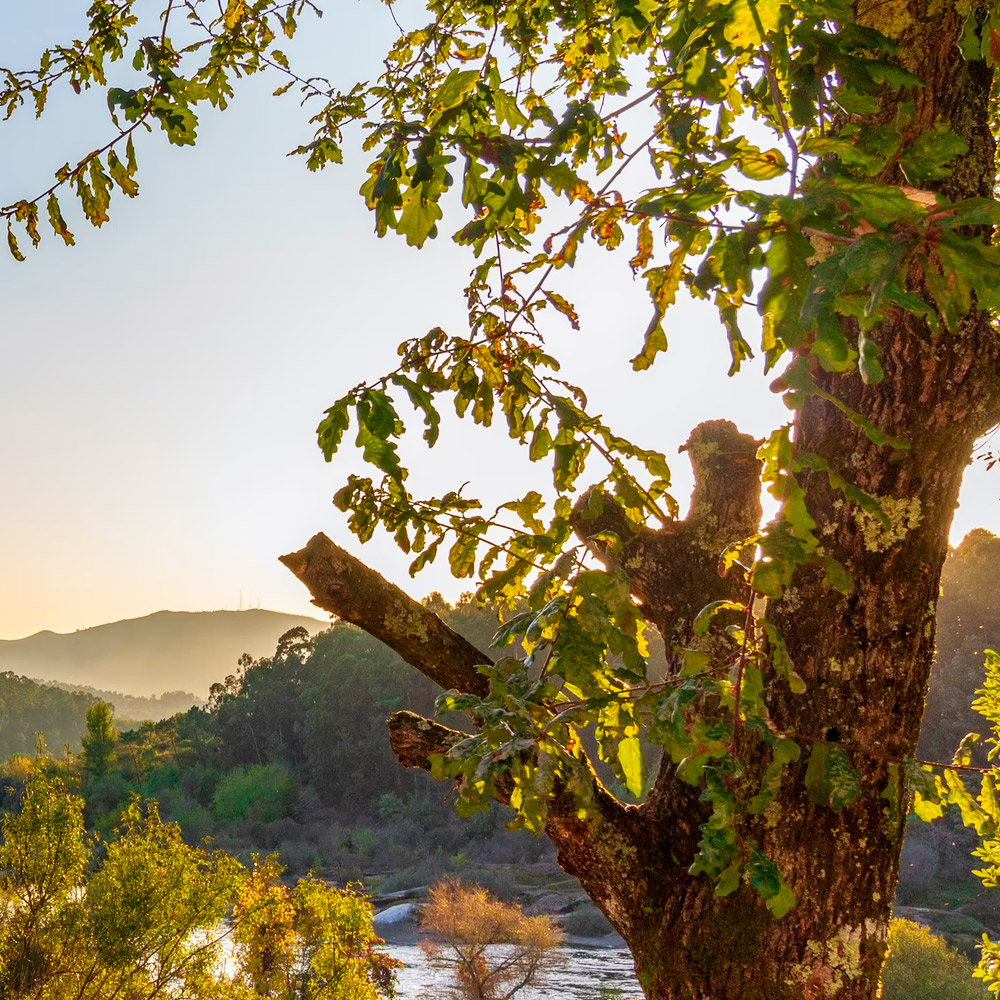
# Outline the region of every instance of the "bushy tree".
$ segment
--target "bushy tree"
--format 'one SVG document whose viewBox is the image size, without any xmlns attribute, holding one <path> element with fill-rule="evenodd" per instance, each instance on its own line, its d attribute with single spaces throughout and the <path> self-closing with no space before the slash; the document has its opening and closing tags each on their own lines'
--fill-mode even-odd
<svg viewBox="0 0 1000 1000">
<path fill-rule="evenodd" d="M 46 763 L 39 757 L 18 811 L 3 817 L 0 853 L 0 984 L 9 999 L 100 1000 L 123 994 L 142 1000 L 183 996 L 200 997 L 214 980 L 221 926 L 243 875 L 239 863 L 219 852 L 211 855 L 183 843 L 176 825 L 161 823 L 154 806 L 130 805 L 100 861 L 95 864 L 95 841 L 83 832 L 83 799 L 67 790 L 60 778 L 46 774 Z"/>
<path fill-rule="evenodd" d="M 234 977 L 235 986 L 250 989 L 251 996 L 287 1000 L 373 1000 L 394 995 L 394 970 L 399 963 L 377 950 L 381 943 L 372 930 L 371 900 L 350 888 L 342 892 L 311 876 L 300 880 L 292 890 L 280 881 L 281 870 L 272 857 L 255 864 L 252 875 L 239 894 L 234 914 L 236 923 L 235 940 L 240 970 Z"/>
<path fill-rule="evenodd" d="M 421 926 L 434 937 L 420 941 L 420 946 L 434 966 L 447 972 L 455 984 L 455 995 L 463 1000 L 508 1000 L 524 989 L 539 986 L 542 974 L 562 961 L 555 949 L 564 941 L 560 929 L 545 915 L 527 916 L 517 904 L 501 902 L 482 887 L 463 884 L 457 880 L 441 882 L 430 889 L 428 901 L 421 913 Z"/>
<path fill-rule="evenodd" d="M 235 769 L 226 774 L 219 782 L 213 795 L 212 808 L 214 814 L 218 819 L 231 823 L 238 823 L 248 819 L 265 823 L 280 819 L 288 815 L 294 797 L 294 783 L 290 775 L 276 766 L 271 764 Z"/>
</svg>

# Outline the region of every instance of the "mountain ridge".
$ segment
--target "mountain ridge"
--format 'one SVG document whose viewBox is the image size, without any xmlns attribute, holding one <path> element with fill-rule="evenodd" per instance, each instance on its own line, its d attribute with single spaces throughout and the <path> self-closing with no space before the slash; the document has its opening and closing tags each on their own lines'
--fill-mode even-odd
<svg viewBox="0 0 1000 1000">
<path fill-rule="evenodd" d="M 97 625 L 64 634 L 45 629 L 20 639 L 0 640 L 0 671 L 10 671 L 42 680 L 90 686 L 142 697 L 180 690 L 191 691 L 204 699 L 211 685 L 237 670 L 238 660 L 245 652 L 257 659 L 273 652 L 279 636 L 293 627 L 304 627 L 312 634 L 329 628 L 331 623 L 309 617 L 259 609 L 240 611 L 157 611 L 145 616 Z"/>
</svg>

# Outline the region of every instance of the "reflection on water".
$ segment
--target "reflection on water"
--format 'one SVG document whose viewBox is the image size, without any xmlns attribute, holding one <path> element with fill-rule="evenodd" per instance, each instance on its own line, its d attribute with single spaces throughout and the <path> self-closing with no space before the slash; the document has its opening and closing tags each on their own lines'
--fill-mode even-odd
<svg viewBox="0 0 1000 1000">
<path fill-rule="evenodd" d="M 587 949 L 571 948 L 560 949 L 567 960 L 546 974 L 540 986 L 535 989 L 525 989 L 517 994 L 517 1000 L 622 1000 L 643 997 L 635 977 L 631 955 L 626 949 Z M 417 946 L 389 945 L 387 951 L 405 963 L 398 976 L 398 1000 L 444 1000 L 450 996 L 447 979 L 441 972 L 428 966 L 425 956 Z"/>
</svg>

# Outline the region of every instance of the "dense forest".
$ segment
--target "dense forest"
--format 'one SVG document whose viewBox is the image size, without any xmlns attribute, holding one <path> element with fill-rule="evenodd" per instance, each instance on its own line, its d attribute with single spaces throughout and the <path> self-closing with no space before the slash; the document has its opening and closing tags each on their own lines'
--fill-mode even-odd
<svg viewBox="0 0 1000 1000">
<path fill-rule="evenodd" d="M 312 638 L 302 627 L 287 631 L 269 658 L 242 657 L 234 673 L 212 686 L 209 702 L 162 720 L 129 724 L 117 713 L 118 736 L 108 773 L 92 774 L 83 755 L 70 760 L 80 776 L 90 826 L 110 832 L 133 794 L 158 800 L 162 816 L 179 822 L 189 844 L 198 844 L 205 838 L 248 859 L 254 851 L 276 851 L 292 873 L 313 869 L 339 881 L 377 876 L 382 891 L 429 883 L 444 872 L 469 874 L 502 893 L 511 889 L 510 865 L 556 871 L 549 841 L 504 827 L 508 817 L 497 807 L 464 819 L 455 814 L 449 795 L 422 771 L 402 769 L 389 750 L 384 724 L 387 714 L 401 708 L 432 715 L 438 689 L 383 645 L 352 625 L 341 623 Z M 983 677 L 983 649 L 1000 641 L 1000 609 L 994 597 L 1000 578 L 1000 538 L 980 529 L 970 533 L 946 564 L 938 627 L 939 654 L 929 693 L 921 756 L 946 761 L 967 731 L 983 728 L 970 705 Z M 980 923 L 995 930 L 997 907 L 970 874 L 971 837 L 954 817 L 930 826 L 911 819 L 901 873 L 900 903 L 940 907 L 958 914 L 950 926 L 966 944 L 979 937 Z M 78 749 L 95 693 L 40 685 L 8 673 L 0 675 L 0 755 L 8 759 L 0 784 L 15 795 L 25 770 L 22 755 L 33 751 L 36 732 L 43 731 L 52 754 Z M 493 614 L 464 599 L 454 609 L 434 594 L 426 602 L 477 645 L 487 646 L 497 625 Z"/>
<path fill-rule="evenodd" d="M 93 694 L 82 691 L 70 691 L 36 682 L 8 671 L 0 673 L 0 759 L 34 752 L 37 734 L 42 733 L 51 748 L 77 747 L 84 729 L 87 709 L 98 700 Z"/>
</svg>

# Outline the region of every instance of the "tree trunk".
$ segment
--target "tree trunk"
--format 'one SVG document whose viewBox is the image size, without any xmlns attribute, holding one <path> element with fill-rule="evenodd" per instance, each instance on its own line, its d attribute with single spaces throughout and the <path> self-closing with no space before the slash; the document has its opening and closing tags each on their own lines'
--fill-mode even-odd
<svg viewBox="0 0 1000 1000">
<path fill-rule="evenodd" d="M 822 456 L 834 471 L 880 499 L 891 522 L 888 530 L 835 493 L 824 474 L 802 474 L 807 503 L 826 551 L 847 567 L 855 587 L 846 597 L 828 588 L 816 569 L 799 570 L 791 588 L 765 608 L 764 618 L 782 634 L 806 692 L 792 695 L 784 679 L 773 679 L 765 695 L 776 729 L 795 735 L 803 756 L 784 771 L 780 790 L 763 815 L 738 815 L 737 835 L 775 861 L 798 901 L 785 918 L 775 920 L 747 879 L 730 895 L 720 898 L 708 877 L 689 874 L 708 811 L 697 789 L 680 781 L 668 756 L 646 803 L 626 808 L 594 782 L 595 802 L 583 818 L 568 791 L 557 788 L 546 826 L 566 870 L 574 874 L 629 944 L 648 1000 L 870 1000 L 877 992 L 907 806 L 900 760 L 915 751 L 934 644 L 934 614 L 952 514 L 974 441 L 1000 418 L 1000 345 L 988 316 L 974 309 L 955 333 L 933 332 L 924 321 L 905 313 L 872 331 L 886 376 L 880 384 L 866 386 L 856 374 L 825 376 L 827 389 L 888 434 L 910 442 L 907 451 L 875 445 L 833 405 L 814 395 L 804 403 L 795 420 L 795 447 Z M 710 440 L 726 437 L 724 467 L 700 470 L 697 502 L 686 522 L 634 537 L 621 560 L 632 576 L 634 593 L 670 647 L 689 630 L 694 608 L 730 593 L 731 584 L 717 576 L 718 536 L 735 537 L 759 516 L 749 440 L 717 422 L 706 431 Z M 955 4 L 864 0 L 857 16 L 899 42 L 902 63 L 926 83 L 922 90 L 884 97 L 881 114 L 890 121 L 900 100 L 912 101 L 919 129 L 942 122 L 970 144 L 950 178 L 932 186 L 950 200 L 992 196 L 995 157 L 987 109 L 992 72 L 982 63 L 966 63 L 956 48 L 963 18 Z M 366 585 L 380 595 L 377 613 L 359 607 L 329 582 L 331 558 L 346 581 L 361 565 L 319 535 L 304 549 L 283 559 L 312 590 L 316 604 L 377 634 L 428 675 L 464 691 L 480 692 L 483 681 L 473 666 L 490 658 L 447 635 L 434 615 L 364 569 Z M 390 721 L 392 746 L 403 764 L 422 767 L 462 736 L 436 724 L 402 712 Z M 809 764 L 833 748 L 844 751 L 860 776 L 861 791 L 851 803 L 834 809 L 808 777 Z M 745 732 L 738 750 L 745 773 L 759 777 L 771 751 Z M 909 289 L 928 299 L 916 267 Z M 905 185 L 902 174 L 879 179 Z M 692 459 L 710 452 L 692 446 Z M 385 594 L 399 605 L 386 611 Z M 499 783 L 501 802 L 510 792 Z"/>
</svg>

